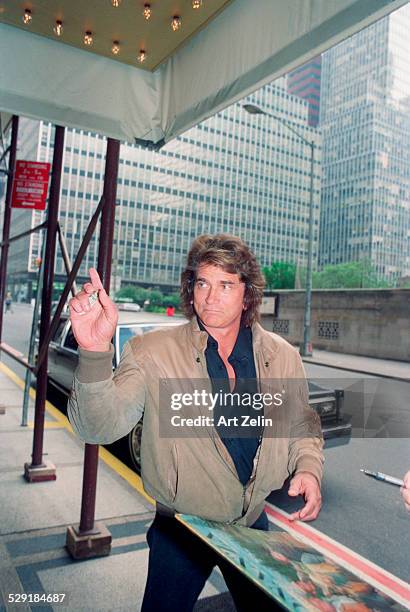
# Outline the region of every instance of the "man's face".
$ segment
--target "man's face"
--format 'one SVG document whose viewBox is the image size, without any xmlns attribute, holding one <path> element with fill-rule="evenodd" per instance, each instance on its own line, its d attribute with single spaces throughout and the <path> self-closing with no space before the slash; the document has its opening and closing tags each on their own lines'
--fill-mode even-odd
<svg viewBox="0 0 410 612">
<path fill-rule="evenodd" d="M 211 328 L 227 328 L 231 326 L 237 325 L 240 320 L 244 307 L 245 284 L 241 282 L 238 274 L 231 274 L 213 265 L 205 264 L 198 267 L 194 289 L 194 300 L 193 304 L 197 314 L 205 326 Z"/>
</svg>

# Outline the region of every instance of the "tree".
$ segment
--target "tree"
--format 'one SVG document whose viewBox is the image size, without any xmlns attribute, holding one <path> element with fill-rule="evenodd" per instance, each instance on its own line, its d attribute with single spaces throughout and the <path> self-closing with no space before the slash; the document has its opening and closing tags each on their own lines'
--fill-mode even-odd
<svg viewBox="0 0 410 612">
<path fill-rule="evenodd" d="M 265 277 L 267 289 L 293 289 L 295 285 L 296 267 L 295 263 L 281 262 L 273 262 L 270 267 L 263 267 L 262 271 Z"/>
<path fill-rule="evenodd" d="M 179 309 L 180 307 L 180 297 L 178 293 L 174 293 L 172 294 L 164 295 L 163 298 L 163 304 L 165 307 L 169 305 L 175 307 L 175 309 Z"/>
<path fill-rule="evenodd" d="M 127 301 L 132 300 L 132 302 L 137 303 L 143 308 L 145 300 L 149 300 L 149 305 L 145 307 L 147 311 L 156 312 L 165 312 L 166 307 L 169 305 L 173 305 L 176 309 L 180 309 L 180 297 L 178 293 L 174 293 L 165 295 L 160 291 L 155 289 L 147 289 L 131 285 L 123 286 L 115 295 L 117 301 L 125 300 Z"/>
<path fill-rule="evenodd" d="M 329 265 L 325 266 L 323 270 L 318 272 L 313 272 L 312 279 L 312 284 L 313 288 L 333 289 L 342 288 L 379 288 L 391 286 L 385 278 L 378 278 L 375 270 L 368 258 L 363 260 L 339 264 Z M 305 279 L 303 279 L 303 285 L 305 285 Z"/>
<path fill-rule="evenodd" d="M 149 289 L 144 288 L 131 285 L 128 285 L 121 288 L 115 295 L 116 299 L 120 300 L 124 298 L 127 299 L 131 299 L 134 303 L 138 303 L 141 307 L 144 302 L 149 296 L 151 292 Z"/>
</svg>

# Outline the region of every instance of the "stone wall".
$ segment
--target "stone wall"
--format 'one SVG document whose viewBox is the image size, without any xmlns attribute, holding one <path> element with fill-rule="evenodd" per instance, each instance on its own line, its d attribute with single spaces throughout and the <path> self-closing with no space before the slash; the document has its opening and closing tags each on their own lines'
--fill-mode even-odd
<svg viewBox="0 0 410 612">
<path fill-rule="evenodd" d="M 338 352 L 382 358 L 410 361 L 410 289 L 346 289 L 344 290 L 313 290 L 312 297 L 311 339 L 314 348 Z M 279 302 L 276 315 L 262 315 L 262 324 L 267 329 L 275 331 L 293 344 L 300 344 L 303 334 L 303 321 L 305 292 L 296 290 L 282 290 L 275 292 Z"/>
</svg>

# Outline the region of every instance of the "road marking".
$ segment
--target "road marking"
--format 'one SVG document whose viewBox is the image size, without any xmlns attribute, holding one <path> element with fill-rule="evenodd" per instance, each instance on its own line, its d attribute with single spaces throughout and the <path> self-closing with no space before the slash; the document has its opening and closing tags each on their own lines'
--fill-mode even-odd
<svg viewBox="0 0 410 612">
<path fill-rule="evenodd" d="M 56 421 L 49 421 L 45 420 L 44 423 L 44 428 L 47 429 L 63 429 L 64 427 L 65 426 L 61 423 Z M 34 422 L 30 421 L 29 423 L 28 421 L 28 428 L 30 429 L 34 429 Z"/>
<path fill-rule="evenodd" d="M 66 417 L 55 407 L 46 399 L 45 407 L 48 413 L 58 422 L 60 426 L 67 428 L 68 430 L 72 432 L 71 425 Z M 7 366 L 3 363 L 0 362 L 0 370 L 7 376 L 19 387 L 24 391 L 25 387 L 25 382 L 13 371 Z M 30 387 L 29 392 L 29 396 L 34 402 L 36 397 L 36 393 L 34 389 Z"/>
<path fill-rule="evenodd" d="M 155 507 L 155 502 L 144 490 L 141 477 L 103 447 L 99 445 L 99 456 L 105 464 L 118 473 L 122 478 L 151 504 Z M 46 399 L 45 409 L 55 420 L 54 422 L 44 421 L 45 428 L 65 428 L 67 431 L 78 439 L 78 437 L 74 432 L 68 418 L 57 408 Z M 14 382 L 19 387 L 24 390 L 25 386 L 25 382 L 14 372 L 7 366 L 0 362 L 0 370 Z M 30 387 L 30 398 L 35 400 L 36 394 L 35 390 Z M 33 427 L 33 423 L 29 423 L 29 427 Z"/>
<path fill-rule="evenodd" d="M 14 382 L 20 387 L 23 385 L 23 390 L 24 388 L 24 383 L 22 379 L 12 370 L 7 366 L 4 363 L 0 362 L 0 370 Z"/>
<path fill-rule="evenodd" d="M 355 552 L 304 522 L 300 521 L 289 521 L 289 514 L 273 504 L 268 503 L 265 507 L 269 520 L 286 531 L 305 543 L 309 544 L 350 571 L 368 582 L 373 586 L 404 605 L 408 609 L 410 609 L 410 585 Z"/>
</svg>

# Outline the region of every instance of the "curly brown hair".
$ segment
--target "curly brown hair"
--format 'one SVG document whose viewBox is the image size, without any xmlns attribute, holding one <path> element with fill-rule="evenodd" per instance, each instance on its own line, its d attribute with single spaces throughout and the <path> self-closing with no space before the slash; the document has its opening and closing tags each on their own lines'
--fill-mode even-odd
<svg viewBox="0 0 410 612">
<path fill-rule="evenodd" d="M 226 272 L 239 275 L 240 280 L 245 283 L 244 304 L 247 308 L 243 311 L 241 323 L 246 326 L 250 326 L 259 319 L 259 308 L 262 301 L 265 280 L 255 256 L 246 243 L 238 237 L 223 233 L 214 235 L 206 234 L 198 236 L 192 244 L 187 257 L 187 264 L 181 275 L 181 284 L 180 293 L 182 311 L 189 320 L 196 314 L 192 303 L 197 270 L 199 266 L 205 264 L 217 266 Z"/>
</svg>

